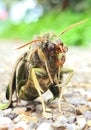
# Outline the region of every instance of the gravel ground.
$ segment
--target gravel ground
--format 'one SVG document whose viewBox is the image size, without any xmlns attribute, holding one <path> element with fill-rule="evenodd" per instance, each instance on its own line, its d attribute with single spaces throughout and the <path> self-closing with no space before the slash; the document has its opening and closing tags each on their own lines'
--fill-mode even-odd
<svg viewBox="0 0 91 130">
<path fill-rule="evenodd" d="M 86 48 L 73 47 L 75 48 L 70 47 L 67 56 L 66 62 L 64 66 L 66 68 L 72 68 L 74 71 L 74 75 L 72 79 L 68 85 L 66 91 L 65 89 L 64 95 L 68 102 L 62 101 L 62 113 L 59 113 L 58 108 L 58 99 L 51 104 L 50 103 L 47 107 L 48 110 L 47 110 L 50 114 L 50 118 L 46 119 L 42 116 L 41 111 L 42 113 L 41 104 L 38 102 L 33 102 L 29 103 L 32 105 L 25 107 L 28 102 L 22 101 L 23 106 L 19 106 L 15 108 L 10 108 L 6 110 L 0 110 L 0 130 L 3 130 L 3 126 L 7 128 L 4 130 L 43 130 L 41 129 L 48 130 L 91 130 L 91 59 L 90 61 L 91 53 L 91 48 L 85 49 Z M 1 102 L 5 100 L 5 91 L 8 83 L 11 77 L 11 72 L 12 74 L 13 67 L 18 57 L 24 52 L 26 48 L 19 50 L 15 50 L 16 46 L 20 45 L 23 43 L 20 41 L 8 41 L 0 40 L 0 100 Z M 47 100 L 46 97 L 50 96 L 50 95 L 49 91 L 48 93 L 44 94 L 44 100 Z"/>
</svg>

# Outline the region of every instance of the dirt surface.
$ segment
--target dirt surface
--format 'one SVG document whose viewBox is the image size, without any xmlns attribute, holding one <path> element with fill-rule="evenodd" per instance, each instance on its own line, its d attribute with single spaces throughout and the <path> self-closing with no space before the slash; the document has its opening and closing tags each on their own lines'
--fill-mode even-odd
<svg viewBox="0 0 91 130">
<path fill-rule="evenodd" d="M 66 61 L 64 67 L 66 68 L 70 68 L 74 70 L 74 75 L 72 79 L 68 85 L 67 89 L 66 89 L 64 94 L 68 99 L 68 101 L 74 105 L 74 104 L 78 107 L 80 107 L 81 108 L 78 108 L 78 113 L 79 111 L 82 115 L 83 113 L 83 110 L 82 112 L 84 105 L 86 108 L 89 100 L 90 102 L 91 100 L 91 48 L 87 48 L 75 47 L 69 47 L 69 51 L 67 53 Z M 27 48 L 26 48 L 19 50 L 15 50 L 16 47 L 21 45 L 24 43 L 20 41 L 8 41 L 0 40 L 0 100 L 3 100 L 5 95 L 4 95 L 6 88 L 7 85 L 11 77 L 11 72 L 12 74 L 13 67 L 17 59 Z M 66 108 L 65 103 L 64 102 L 63 106 L 64 112 Z M 81 107 L 81 103 L 82 102 L 84 102 L 88 102 L 87 103 L 83 103 Z M 77 100 L 77 95 L 78 97 L 81 100 Z M 88 110 L 87 107 L 84 111 L 86 111 Z M 73 100 L 70 99 L 70 95 L 71 97 Z M 51 108 L 54 106 L 50 106 Z M 76 102 L 79 101 L 80 103 Z M 90 108 L 91 110 L 91 105 Z M 82 100 L 84 99 L 84 101 Z M 85 125 L 84 127 L 86 127 Z M 77 105 L 78 104 L 80 105 Z"/>
</svg>

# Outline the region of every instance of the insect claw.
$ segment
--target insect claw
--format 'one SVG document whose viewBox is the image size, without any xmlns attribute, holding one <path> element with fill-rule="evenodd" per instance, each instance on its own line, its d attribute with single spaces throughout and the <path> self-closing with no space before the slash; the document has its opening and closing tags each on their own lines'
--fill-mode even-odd
<svg viewBox="0 0 91 130">
<path fill-rule="evenodd" d="M 52 117 L 52 114 L 47 112 L 44 112 L 42 113 L 44 117 L 48 119 Z"/>
<path fill-rule="evenodd" d="M 59 98 L 58 108 L 59 106 L 59 112 L 62 113 L 62 111 L 61 102 Z"/>
</svg>

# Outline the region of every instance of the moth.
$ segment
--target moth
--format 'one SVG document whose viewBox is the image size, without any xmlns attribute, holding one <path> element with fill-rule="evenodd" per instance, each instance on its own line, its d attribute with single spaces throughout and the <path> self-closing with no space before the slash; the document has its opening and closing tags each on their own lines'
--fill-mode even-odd
<svg viewBox="0 0 91 130">
<path fill-rule="evenodd" d="M 25 44 L 18 48 L 16 49 L 19 49 L 29 45 L 29 49 L 22 55 L 20 57 L 17 61 L 12 73 L 11 79 L 8 86 L 7 87 L 6 94 L 6 98 L 8 101 L 8 102 L 4 104 L 0 104 L 0 109 L 6 109 L 12 105 L 12 97 L 14 93 L 15 92 L 18 100 L 22 99 L 27 100 L 33 100 L 39 97 L 42 104 L 43 111 L 43 115 L 46 116 L 46 109 L 44 101 L 42 95 L 44 93 L 48 90 L 50 90 L 53 95 L 53 98 L 49 100 L 51 101 L 55 99 L 55 98 L 59 97 L 59 109 L 61 112 L 61 100 L 63 97 L 64 90 L 66 86 L 69 82 L 73 75 L 73 70 L 68 68 L 64 68 L 64 64 L 66 59 L 66 52 L 68 51 L 68 47 L 64 45 L 64 44 L 60 38 L 61 34 L 62 35 L 70 29 L 74 27 L 87 21 L 88 20 L 83 20 L 72 25 L 67 28 L 62 32 L 58 35 L 57 35 L 54 33 L 48 33 L 41 35 L 38 36 L 31 41 Z M 63 77 L 64 74 L 68 74 L 68 76 L 66 80 L 64 82 Z"/>
</svg>

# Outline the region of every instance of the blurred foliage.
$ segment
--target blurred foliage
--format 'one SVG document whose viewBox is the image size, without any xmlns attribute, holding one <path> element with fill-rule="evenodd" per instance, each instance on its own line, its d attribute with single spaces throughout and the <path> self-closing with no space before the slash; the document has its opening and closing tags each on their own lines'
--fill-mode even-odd
<svg viewBox="0 0 91 130">
<path fill-rule="evenodd" d="M 13 2 L 17 0 L 12 0 L 14 1 L 10 0 L 0 0 L 5 3 L 7 9 L 8 11 L 10 7 Z"/>
<path fill-rule="evenodd" d="M 0 28 L 3 28 L 4 26 L 4 30 L 3 29 L 0 30 L 3 30 L 0 34 L 0 38 L 18 39 L 21 39 L 28 42 L 29 41 L 31 40 L 33 36 L 38 34 L 39 35 L 43 33 L 50 32 L 56 32 L 54 33 L 58 34 L 64 30 L 64 29 L 72 24 L 73 24 L 84 19 L 90 18 L 91 18 L 91 16 L 90 12 L 79 13 L 75 13 L 70 10 L 66 10 L 62 12 L 63 11 L 55 10 L 53 11 L 51 11 L 43 16 L 37 21 L 39 22 L 27 23 L 29 24 L 22 22 L 21 24 L 15 25 L 11 23 L 9 22 L 11 21 L 7 21 L 3 23 L 0 23 Z M 65 33 L 66 34 L 61 35 L 61 39 L 67 44 L 72 45 L 89 45 L 91 42 L 91 35 L 90 37 L 91 31 L 91 19 L 89 19 L 87 22 L 72 29 Z"/>
<path fill-rule="evenodd" d="M 51 11 L 50 10 L 55 8 L 59 9 L 58 8 L 62 10 L 64 10 L 68 8 L 72 9 L 73 11 L 80 12 L 85 11 L 91 8 L 91 0 L 38 0 L 39 3 L 43 5 L 45 12 L 47 11 Z"/>
<path fill-rule="evenodd" d="M 42 4 L 46 12 L 48 9 L 48 11 L 51 10 L 51 9 L 56 7 L 56 8 L 60 7 L 58 8 L 63 9 L 70 7 L 72 10 L 77 11 L 82 11 L 87 10 L 91 8 L 91 0 L 37 0 L 38 2 L 38 3 Z M 14 1 L 10 0 L 0 0 L 4 2 L 5 2 L 6 5 L 9 10 L 10 5 L 14 2 L 17 1 L 25 1 L 23 0 L 12 0 Z"/>
</svg>

